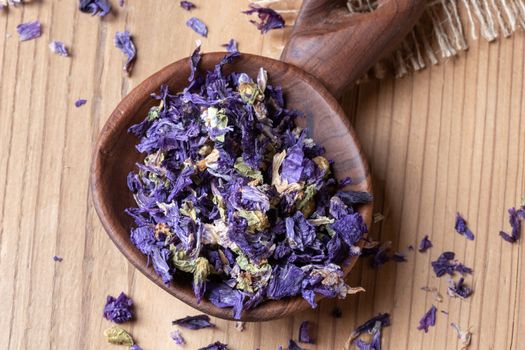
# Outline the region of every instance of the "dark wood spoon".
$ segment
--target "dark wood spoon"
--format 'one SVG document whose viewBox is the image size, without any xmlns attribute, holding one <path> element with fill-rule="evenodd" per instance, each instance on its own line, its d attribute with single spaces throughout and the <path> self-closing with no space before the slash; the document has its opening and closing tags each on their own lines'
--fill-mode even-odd
<svg viewBox="0 0 525 350">
<path fill-rule="evenodd" d="M 244 72 L 256 77 L 259 67 L 267 69 L 271 84 L 281 85 L 285 93 L 288 107 L 302 111 L 305 115 L 305 124 L 309 129 L 314 140 L 326 148 L 327 158 L 335 161 L 335 172 L 338 179 L 349 175 L 353 180 L 352 189 L 371 192 L 371 181 L 367 163 L 362 153 L 356 136 L 337 100 L 345 89 L 363 74 L 382 56 L 395 46 L 412 27 L 424 8 L 425 0 L 388 0 L 381 2 L 375 11 L 364 14 L 349 14 L 344 7 L 346 0 L 305 0 L 291 35 L 290 41 L 284 50 L 280 61 L 255 55 L 243 54 L 231 64 L 224 68 L 226 72 L 233 71 Z M 165 285 L 147 262 L 147 258 L 132 244 L 129 237 L 132 221 L 124 212 L 125 208 L 134 206 L 134 201 L 126 185 L 126 177 L 144 157 L 135 150 L 137 139 L 126 131 L 130 126 L 141 121 L 154 103 L 149 94 L 158 91 L 161 85 L 166 84 L 173 91 L 181 91 L 187 84 L 187 78 L 190 72 L 188 59 L 183 59 L 164 68 L 147 79 L 135 88 L 117 106 L 102 129 L 94 154 L 91 172 L 91 189 L 95 208 L 105 229 L 112 240 L 133 265 L 159 286 L 184 302 L 208 314 L 226 319 L 232 319 L 232 310 L 218 308 L 206 300 L 196 304 L 190 279 L 183 274 L 176 275 L 172 285 Z M 242 321 L 260 321 L 284 317 L 311 307 L 301 297 L 275 301 L 268 301 L 253 310 L 243 312 Z M 212 70 L 215 64 L 223 57 L 224 53 L 203 54 L 200 70 Z M 372 202 L 358 208 L 367 224 L 371 224 Z M 355 263 L 355 258 L 344 270 L 347 275 Z"/>
</svg>

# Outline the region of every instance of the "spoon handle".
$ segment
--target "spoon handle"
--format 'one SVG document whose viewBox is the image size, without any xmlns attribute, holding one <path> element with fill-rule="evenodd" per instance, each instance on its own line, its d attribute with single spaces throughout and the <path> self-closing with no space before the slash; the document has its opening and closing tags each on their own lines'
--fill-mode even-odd
<svg viewBox="0 0 525 350">
<path fill-rule="evenodd" d="M 281 60 L 299 67 L 319 79 L 335 97 L 339 98 L 347 87 L 358 79 L 382 57 L 396 47 L 412 28 L 424 10 L 426 0 L 380 0 L 377 8 L 371 12 L 363 13 L 349 13 L 346 4 L 346 0 L 304 0 L 289 40 L 281 56 Z"/>
</svg>

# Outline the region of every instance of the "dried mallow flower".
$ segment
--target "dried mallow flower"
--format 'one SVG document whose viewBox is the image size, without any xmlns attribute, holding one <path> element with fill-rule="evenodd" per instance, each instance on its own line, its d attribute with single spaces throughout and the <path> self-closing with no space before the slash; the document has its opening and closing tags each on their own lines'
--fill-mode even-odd
<svg viewBox="0 0 525 350">
<path fill-rule="evenodd" d="M 222 343 L 218 341 L 215 342 L 205 347 L 200 348 L 197 350 L 228 350 L 227 344 Z"/>
<path fill-rule="evenodd" d="M 238 45 L 235 39 L 233 39 L 233 38 L 229 40 L 228 43 L 222 45 L 222 47 L 225 47 L 227 51 L 227 52 L 232 53 L 238 52 Z"/>
<path fill-rule="evenodd" d="M 196 5 L 193 3 L 189 1 L 180 1 L 180 6 L 184 9 L 188 11 L 193 10 L 191 9 L 196 8 Z"/>
<path fill-rule="evenodd" d="M 63 261 L 63 258 L 59 256 L 55 255 L 54 257 L 53 255 L 53 259 L 55 262 L 59 262 Z"/>
<path fill-rule="evenodd" d="M 454 323 L 451 323 L 452 328 L 453 327 L 457 334 L 458 338 L 461 342 L 461 346 L 460 350 L 465 350 L 469 347 L 471 342 L 472 334 L 469 330 L 463 331 L 458 324 Z"/>
<path fill-rule="evenodd" d="M 288 345 L 288 350 L 305 350 L 297 344 L 294 340 L 290 339 Z"/>
<path fill-rule="evenodd" d="M 425 333 L 427 333 L 429 329 L 429 327 L 434 326 L 435 326 L 436 320 L 436 313 L 437 309 L 433 304 L 432 306 L 424 315 L 419 322 L 419 326 L 416 328 L 419 330 L 424 330 Z"/>
<path fill-rule="evenodd" d="M 54 53 L 60 56 L 66 57 L 70 55 L 69 54 L 68 50 L 65 45 L 65 44 L 59 41 L 51 41 L 49 45 L 49 49 Z"/>
<path fill-rule="evenodd" d="M 41 23 L 37 20 L 35 20 L 35 21 L 23 23 L 17 25 L 16 30 L 19 36 L 19 40 L 21 41 L 25 41 L 37 38 L 41 36 L 42 32 Z"/>
<path fill-rule="evenodd" d="M 253 4 L 250 4 L 250 9 L 242 12 L 249 15 L 256 13 L 260 21 L 250 20 L 261 32 L 263 34 L 273 29 L 284 28 L 285 24 L 284 18 L 278 13 L 274 10 L 270 8 L 266 8 L 257 6 Z"/>
<path fill-rule="evenodd" d="M 177 325 L 181 327 L 196 330 L 204 328 L 212 328 L 216 326 L 210 322 L 210 318 L 208 315 L 202 314 L 203 315 L 189 316 L 179 319 L 172 321 L 172 325 Z"/>
<path fill-rule="evenodd" d="M 433 287 L 431 288 L 427 286 L 423 287 L 420 289 L 422 290 L 433 294 L 435 299 L 437 302 L 441 302 L 443 301 L 443 297 L 436 287 Z"/>
<path fill-rule="evenodd" d="M 170 336 L 177 345 L 182 345 L 186 344 L 185 340 L 182 336 L 181 332 L 179 330 L 175 330 L 170 333 Z"/>
<path fill-rule="evenodd" d="M 186 25 L 198 34 L 204 37 L 207 37 L 208 31 L 206 24 L 199 19 L 195 17 L 191 17 L 186 23 Z"/>
<path fill-rule="evenodd" d="M 87 100 L 85 99 L 77 99 L 74 104 L 76 105 L 74 106 L 78 108 L 80 107 L 87 103 Z"/>
<path fill-rule="evenodd" d="M 131 73 L 136 57 L 136 49 L 131 36 L 127 30 L 123 32 L 116 32 L 115 36 L 115 40 L 114 40 L 116 48 L 122 51 L 126 56 L 126 61 L 122 69 L 129 75 Z"/>
<path fill-rule="evenodd" d="M 350 350 L 352 344 L 356 345 L 359 349 L 363 350 L 368 349 L 374 349 L 381 350 L 381 332 L 382 328 L 390 325 L 390 316 L 387 312 L 374 317 L 356 328 L 352 333 L 344 346 L 344 350 Z"/>
<path fill-rule="evenodd" d="M 195 300 L 206 299 L 219 308 L 231 308 L 234 319 L 239 319 L 243 311 L 255 308 L 265 301 L 299 296 L 316 308 L 316 296 L 343 298 L 364 289 L 349 287 L 342 266 L 352 257 L 360 255 L 359 243 L 368 229 L 358 210 L 360 204 L 372 196 L 361 193 L 350 193 L 338 187 L 330 161 L 324 157 L 324 150 L 311 139 L 307 130 L 295 124 L 303 118 L 302 112 L 286 108 L 284 94 L 280 87 L 274 86 L 264 68 L 253 78 L 241 72 L 225 74 L 222 67 L 241 55 L 237 52 L 228 53 L 213 70 L 202 72 L 197 69 L 201 58 L 199 47 L 191 54 L 189 85 L 182 91 L 169 91 L 165 85 L 153 98 L 160 100 L 141 121 L 128 130 L 139 138 L 137 150 L 146 156 L 127 177 L 127 184 L 135 200 L 135 206 L 126 210 L 136 223 L 130 233 L 130 240 L 150 261 L 154 269 L 166 284 L 172 283 L 175 273 L 192 275 Z"/>
<path fill-rule="evenodd" d="M 134 343 L 132 336 L 125 330 L 122 328 L 118 326 L 113 326 L 103 331 L 103 333 L 109 343 L 117 345 L 123 345 L 132 346 Z"/>
<path fill-rule="evenodd" d="M 465 265 L 454 260 L 455 257 L 455 253 L 449 251 L 445 251 L 439 256 L 437 260 L 431 262 L 434 271 L 437 277 L 441 277 L 445 274 L 454 275 L 455 272 L 458 272 L 462 274 L 471 274 L 473 270 Z"/>
<path fill-rule="evenodd" d="M 106 319 L 113 322 L 118 323 L 123 323 L 128 321 L 133 318 L 133 301 L 125 293 L 121 292 L 119 296 L 116 298 L 110 295 L 107 296 L 106 305 L 105 305 L 103 314 Z"/>
<path fill-rule="evenodd" d="M 459 212 L 456 215 L 455 230 L 460 234 L 464 236 L 469 240 L 474 240 L 475 238 L 474 234 L 473 233 L 468 227 L 466 222 Z"/>
<path fill-rule="evenodd" d="M 508 210 L 509 216 L 509 222 L 512 228 L 511 235 L 503 231 L 500 231 L 500 236 L 505 240 L 511 243 L 515 243 L 520 237 L 521 233 L 521 220 L 525 220 L 525 207 L 522 207 L 516 210 L 516 208 L 511 208 Z"/>
<path fill-rule="evenodd" d="M 362 324 L 355 328 L 351 335 L 350 339 L 353 340 L 359 337 L 362 333 L 366 332 L 370 332 L 376 325 L 379 321 L 381 328 L 385 327 L 390 326 L 391 322 L 389 313 L 382 313 L 366 321 Z"/>
<path fill-rule="evenodd" d="M 306 343 L 314 344 L 315 343 L 315 339 L 313 335 L 314 330 L 313 329 L 313 323 L 309 321 L 303 321 L 300 325 L 299 330 L 299 334 L 298 338 L 299 342 Z"/>
<path fill-rule="evenodd" d="M 473 292 L 473 290 L 464 283 L 464 279 L 462 276 L 456 283 L 452 280 L 449 281 L 449 286 L 447 290 L 447 293 L 452 297 L 458 297 L 462 299 L 468 298 Z"/>
<path fill-rule="evenodd" d="M 240 321 L 236 321 L 235 324 L 235 329 L 239 331 L 239 332 L 243 332 L 245 328 L 245 322 Z"/>
<path fill-rule="evenodd" d="M 428 235 L 425 235 L 419 244 L 418 250 L 420 251 L 418 252 L 424 252 L 431 248 L 433 245 L 431 241 L 430 240 Z"/>
<path fill-rule="evenodd" d="M 79 10 L 85 13 L 89 13 L 94 16 L 95 15 L 102 17 L 106 16 L 111 10 L 111 6 L 107 0 L 79 0 Z"/>
</svg>

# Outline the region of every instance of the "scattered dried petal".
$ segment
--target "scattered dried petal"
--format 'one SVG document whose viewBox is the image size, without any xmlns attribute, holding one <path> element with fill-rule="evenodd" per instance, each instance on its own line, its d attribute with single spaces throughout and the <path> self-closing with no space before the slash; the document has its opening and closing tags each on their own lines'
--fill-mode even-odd
<svg viewBox="0 0 525 350">
<path fill-rule="evenodd" d="M 69 53 L 63 42 L 57 41 L 52 41 L 49 45 L 50 50 L 60 56 L 66 57 L 69 56 Z"/>
<path fill-rule="evenodd" d="M 454 280 L 450 280 L 449 285 L 447 292 L 451 297 L 458 297 L 464 299 L 469 297 L 473 292 L 473 290 L 465 284 L 464 283 L 464 279 L 462 276 L 457 282 L 452 281 Z"/>
<path fill-rule="evenodd" d="M 227 51 L 227 52 L 232 53 L 239 52 L 238 49 L 238 45 L 235 39 L 234 40 L 233 38 L 229 40 L 228 43 L 222 45 L 222 47 L 225 47 Z"/>
<path fill-rule="evenodd" d="M 103 333 L 109 343 L 117 345 L 123 345 L 132 346 L 134 343 L 132 336 L 125 330 L 118 326 L 114 326 L 105 330 Z"/>
<path fill-rule="evenodd" d="M 53 255 L 53 259 L 55 262 L 59 262 L 63 261 L 63 258 L 59 256 L 55 255 L 54 257 Z"/>
<path fill-rule="evenodd" d="M 127 30 L 123 32 L 116 32 L 115 37 L 115 46 L 125 54 L 127 58 L 125 63 L 122 69 L 128 74 L 130 74 L 132 70 L 134 62 L 136 58 L 136 49 L 129 32 Z"/>
<path fill-rule="evenodd" d="M 431 262 L 434 271 L 437 277 L 441 277 L 445 274 L 454 275 L 454 272 L 459 272 L 462 274 L 468 274 L 472 273 L 472 269 L 454 260 L 455 254 L 448 251 L 443 253 L 439 256 L 437 260 Z"/>
<path fill-rule="evenodd" d="M 432 242 L 429 240 L 429 236 L 427 235 L 425 235 L 421 241 L 418 248 L 419 252 L 424 252 L 433 246 Z"/>
<path fill-rule="evenodd" d="M 87 100 L 85 99 L 77 99 L 75 102 L 75 106 L 78 108 L 82 106 L 87 103 Z"/>
<path fill-rule="evenodd" d="M 175 330 L 170 333 L 170 337 L 174 340 L 175 344 L 179 345 L 183 345 L 186 344 L 185 340 L 182 336 L 181 332 L 179 330 Z"/>
<path fill-rule="evenodd" d="M 299 330 L 299 334 L 298 338 L 299 342 L 306 343 L 314 344 L 315 340 L 313 336 L 312 337 L 313 328 L 313 324 L 309 321 L 303 321 L 300 326 Z"/>
<path fill-rule="evenodd" d="M 132 311 L 133 301 L 125 293 L 121 292 L 119 296 L 115 298 L 109 295 L 107 297 L 106 303 L 103 314 L 106 319 L 113 322 L 118 323 L 123 323 L 128 321 L 133 318 L 133 309 Z"/>
<path fill-rule="evenodd" d="M 390 318 L 390 314 L 386 313 L 382 313 L 384 314 L 379 314 L 376 316 L 368 320 L 359 326 L 355 328 L 351 335 L 351 340 L 353 340 L 360 336 L 361 334 L 365 332 L 370 332 L 375 326 L 377 321 L 378 322 L 380 323 L 381 328 L 385 327 L 390 326 L 391 323 Z"/>
<path fill-rule="evenodd" d="M 213 328 L 216 326 L 210 322 L 210 317 L 207 315 L 202 314 L 202 315 L 191 316 L 187 316 L 183 318 L 172 321 L 172 325 L 178 325 L 178 326 L 194 330 L 205 328 Z"/>
<path fill-rule="evenodd" d="M 249 15 L 255 13 L 257 13 L 260 23 L 253 20 L 250 20 L 261 32 L 263 34 L 273 29 L 284 28 L 285 24 L 284 18 L 278 13 L 271 8 L 267 8 L 259 7 L 253 4 L 250 4 L 250 9 L 242 12 Z"/>
<path fill-rule="evenodd" d="M 188 11 L 193 10 L 191 9 L 196 8 L 196 5 L 193 3 L 189 1 L 181 1 L 180 4 L 180 6 L 184 9 Z"/>
<path fill-rule="evenodd" d="M 436 320 L 436 313 L 437 309 L 433 304 L 432 306 L 425 314 L 421 319 L 419 322 L 419 326 L 416 328 L 419 330 L 424 330 L 425 333 L 427 333 L 429 329 L 429 327 L 434 326 L 435 326 Z"/>
<path fill-rule="evenodd" d="M 102 17 L 106 16 L 110 12 L 111 8 L 110 4 L 105 0 L 79 0 L 79 10 L 85 13 L 89 13 L 94 16 L 95 15 Z"/>
<path fill-rule="evenodd" d="M 227 344 L 224 344 L 218 341 L 215 342 L 205 347 L 197 349 L 200 350 L 228 350 Z"/>
<path fill-rule="evenodd" d="M 469 240 L 474 240 L 475 238 L 474 234 L 473 233 L 468 227 L 466 222 L 462 216 L 458 213 L 456 215 L 455 230 L 460 234 L 464 236 Z"/>
<path fill-rule="evenodd" d="M 34 39 L 41 36 L 42 32 L 41 23 L 37 20 L 36 20 L 32 22 L 22 23 L 18 25 L 17 25 L 16 29 L 19 36 L 19 40 L 21 41 L 25 41 L 29 40 Z"/>
<path fill-rule="evenodd" d="M 191 17 L 185 24 L 198 34 L 204 37 L 207 37 L 208 31 L 206 24 L 205 24 L 199 19 L 195 17 Z"/>
<path fill-rule="evenodd" d="M 517 210 L 515 208 L 511 208 L 508 210 L 509 216 L 509 222 L 511 226 L 512 230 L 510 235 L 504 231 L 500 231 L 500 236 L 505 240 L 511 243 L 515 243 L 520 238 L 521 232 L 521 220 L 525 220 L 525 207 L 522 207 Z"/>
</svg>

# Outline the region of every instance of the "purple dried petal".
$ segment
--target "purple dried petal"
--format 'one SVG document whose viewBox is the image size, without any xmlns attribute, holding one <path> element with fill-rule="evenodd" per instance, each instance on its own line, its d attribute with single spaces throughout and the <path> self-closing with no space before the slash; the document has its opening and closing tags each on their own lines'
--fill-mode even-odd
<svg viewBox="0 0 525 350">
<path fill-rule="evenodd" d="M 21 41 L 25 41 L 29 40 L 34 39 L 41 36 L 42 32 L 41 24 L 38 20 L 34 20 L 36 21 L 23 23 L 17 25 L 16 29 L 18 34 L 19 34 L 19 40 Z"/>
<path fill-rule="evenodd" d="M 87 103 L 87 100 L 85 99 L 77 99 L 74 104 L 78 108 L 82 106 Z"/>
<path fill-rule="evenodd" d="M 511 226 L 512 230 L 510 235 L 504 231 L 500 231 L 500 236 L 505 240 L 511 243 L 515 243 L 520 238 L 521 232 L 521 223 L 520 218 L 525 221 L 525 211 L 523 207 L 517 210 L 515 208 L 511 208 L 508 210 L 509 216 L 509 222 Z"/>
<path fill-rule="evenodd" d="M 372 194 L 368 192 L 358 191 L 338 191 L 337 195 L 339 196 L 344 203 L 348 206 L 352 206 L 360 204 L 363 204 L 371 202 L 373 198 Z"/>
<path fill-rule="evenodd" d="M 223 283 L 224 284 L 209 284 L 209 291 L 207 291 L 207 296 L 210 302 L 211 302 L 216 306 L 221 308 L 232 307 L 233 315 L 234 319 L 240 319 L 241 315 L 244 305 L 244 301 L 245 295 L 238 290 L 234 289 L 227 285 Z"/>
<path fill-rule="evenodd" d="M 194 330 L 205 328 L 213 328 L 216 326 L 210 322 L 210 316 L 203 314 L 201 315 L 191 316 L 187 316 L 183 318 L 172 321 L 172 325 L 178 325 L 178 326 Z"/>
<path fill-rule="evenodd" d="M 196 5 L 193 3 L 189 1 L 181 1 L 180 4 L 180 6 L 184 9 L 188 11 L 193 10 L 191 9 L 196 8 Z"/>
<path fill-rule="evenodd" d="M 228 43 L 222 45 L 222 47 L 225 47 L 227 51 L 227 52 L 232 53 L 239 52 L 237 47 L 238 45 L 235 39 L 231 38 Z"/>
<path fill-rule="evenodd" d="M 373 329 L 376 324 L 376 322 L 380 322 L 381 326 L 381 327 L 385 327 L 390 326 L 391 323 L 390 318 L 390 314 L 386 313 L 382 313 L 384 314 L 379 314 L 376 316 L 368 320 L 359 326 L 355 328 L 352 334 L 352 339 L 356 338 L 364 332 L 369 332 Z"/>
<path fill-rule="evenodd" d="M 288 345 L 288 350 L 306 350 L 304 349 L 299 346 L 298 345 L 294 340 L 290 339 Z"/>
<path fill-rule="evenodd" d="M 449 286 L 448 289 L 448 293 L 450 296 L 463 298 L 464 299 L 469 297 L 473 292 L 471 288 L 464 284 L 464 279 L 462 276 L 458 281 L 457 283 L 453 281 L 451 281 Z"/>
<path fill-rule="evenodd" d="M 79 9 L 81 12 L 88 13 L 102 17 L 106 16 L 110 11 L 111 7 L 107 0 L 79 0 Z"/>
<path fill-rule="evenodd" d="M 469 240 L 474 240 L 475 238 L 474 234 L 473 233 L 468 227 L 466 222 L 462 216 L 458 213 L 456 215 L 455 230 L 460 234 L 464 236 Z"/>
<path fill-rule="evenodd" d="M 215 342 L 205 347 L 200 348 L 197 350 L 228 350 L 227 344 L 224 344 L 218 341 Z"/>
<path fill-rule="evenodd" d="M 60 262 L 63 261 L 63 258 L 59 256 L 55 256 L 57 255 L 53 256 L 53 260 L 56 262 Z"/>
<path fill-rule="evenodd" d="M 182 336 L 180 331 L 179 330 L 175 330 L 170 333 L 170 337 L 174 340 L 175 344 L 179 345 L 183 345 L 186 344 L 185 340 Z"/>
<path fill-rule="evenodd" d="M 139 345 L 135 344 L 133 344 L 130 348 L 130 350 L 143 350 Z"/>
<path fill-rule="evenodd" d="M 134 62 L 136 58 L 136 49 L 129 32 L 127 30 L 123 32 L 116 32 L 114 42 L 115 42 L 115 46 L 125 54 L 127 58 L 125 63 L 122 69 L 128 74 L 130 74 L 133 67 Z"/>
<path fill-rule="evenodd" d="M 50 50 L 58 55 L 65 57 L 69 56 L 69 53 L 63 42 L 57 41 L 52 41 L 49 45 Z"/>
<path fill-rule="evenodd" d="M 425 235 L 421 241 L 418 248 L 419 252 L 424 252 L 433 246 L 432 242 L 429 239 L 428 235 Z"/>
<path fill-rule="evenodd" d="M 107 297 L 106 303 L 103 314 L 106 319 L 113 322 L 118 324 L 126 322 L 133 318 L 133 309 L 132 311 L 133 301 L 125 293 L 121 292 L 119 296 L 115 298 L 109 295 Z"/>
<path fill-rule="evenodd" d="M 299 334 L 298 338 L 299 342 L 306 343 L 314 344 L 315 343 L 315 339 L 311 336 L 312 330 L 312 323 L 308 321 L 303 321 L 300 326 L 299 330 Z"/>
<path fill-rule="evenodd" d="M 425 333 L 427 333 L 430 326 L 435 326 L 436 320 L 436 313 L 437 309 L 433 304 L 432 306 L 425 314 L 421 319 L 419 322 L 419 326 L 416 328 L 419 330 L 424 330 Z"/>
<path fill-rule="evenodd" d="M 250 4 L 250 9 L 242 12 L 249 15 L 255 13 L 257 13 L 260 23 L 253 20 L 250 20 L 261 32 L 263 34 L 273 29 L 284 28 L 285 24 L 284 18 L 277 12 L 270 8 L 265 8 L 259 7 L 253 4 Z"/>
<path fill-rule="evenodd" d="M 472 269 L 468 267 L 463 264 L 456 261 L 453 261 L 455 256 L 454 252 L 445 252 L 440 255 L 436 261 L 431 262 L 433 269 L 437 277 L 441 277 L 445 274 L 448 274 L 452 276 L 455 272 L 459 272 L 463 274 L 468 274 L 472 273 Z"/>
<path fill-rule="evenodd" d="M 205 24 L 199 19 L 195 17 L 191 17 L 186 23 L 186 25 L 198 34 L 204 37 L 207 37 L 208 31 L 206 24 Z"/>
</svg>

